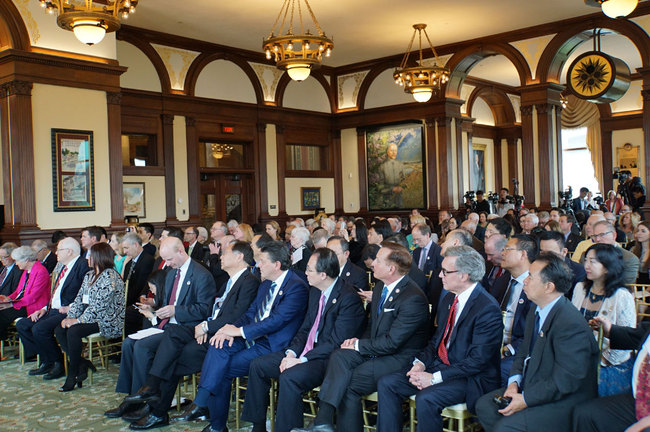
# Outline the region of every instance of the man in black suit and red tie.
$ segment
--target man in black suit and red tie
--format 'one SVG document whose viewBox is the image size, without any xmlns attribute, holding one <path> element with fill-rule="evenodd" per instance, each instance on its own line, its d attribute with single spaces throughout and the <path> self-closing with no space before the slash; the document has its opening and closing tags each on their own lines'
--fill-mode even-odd
<svg viewBox="0 0 650 432">
<path fill-rule="evenodd" d="M 288 432 L 294 427 L 303 427 L 302 394 L 320 385 L 324 377 L 329 356 L 344 340 L 357 336 L 363 323 L 364 315 L 361 301 L 354 287 L 345 282 L 339 275 L 339 265 L 336 254 L 328 248 L 318 248 L 311 256 L 306 268 L 306 273 L 311 289 L 307 314 L 301 327 L 287 349 L 259 357 L 251 362 L 242 419 L 253 423 L 253 432 L 264 432 L 266 428 L 266 416 L 271 378 L 279 378 L 279 393 L 277 405 L 275 432 Z"/>
<path fill-rule="evenodd" d="M 410 362 L 404 370 L 382 377 L 378 382 L 378 418 L 377 429 L 381 431 L 401 431 L 403 422 L 402 402 L 415 393 L 418 421 L 418 431 L 443 432 L 443 423 L 440 414 L 445 407 L 465 402 L 472 412 L 476 400 L 485 393 L 499 387 L 500 382 L 499 371 L 500 348 L 503 325 L 498 304 L 479 283 L 485 272 L 484 259 L 470 246 L 456 246 L 446 250 L 442 265 L 441 275 L 445 289 L 449 292 L 441 303 L 438 330 L 423 352 L 411 357 Z"/>
<path fill-rule="evenodd" d="M 342 432 L 357 432 L 363 429 L 361 397 L 376 391 L 379 377 L 404 369 L 412 359 L 426 345 L 428 316 L 428 302 L 423 292 L 407 275 L 411 267 L 411 256 L 406 248 L 394 243 L 384 242 L 372 265 L 374 276 L 383 283 L 377 283 L 374 289 L 370 310 L 370 323 L 363 337 L 347 339 L 330 357 L 324 380 L 319 393 L 320 405 L 312 430 L 322 432 L 334 431 L 334 414 L 337 413 L 337 431 Z"/>
</svg>

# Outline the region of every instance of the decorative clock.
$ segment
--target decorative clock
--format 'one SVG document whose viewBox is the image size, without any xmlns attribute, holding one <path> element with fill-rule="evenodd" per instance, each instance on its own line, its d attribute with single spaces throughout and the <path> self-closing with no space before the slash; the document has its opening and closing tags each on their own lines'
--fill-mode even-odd
<svg viewBox="0 0 650 432">
<path fill-rule="evenodd" d="M 567 73 L 567 86 L 576 97 L 595 103 L 609 103 L 620 99 L 626 92 L 630 85 L 630 69 L 623 61 L 600 51 L 589 51 L 577 57 L 571 64 Z"/>
</svg>

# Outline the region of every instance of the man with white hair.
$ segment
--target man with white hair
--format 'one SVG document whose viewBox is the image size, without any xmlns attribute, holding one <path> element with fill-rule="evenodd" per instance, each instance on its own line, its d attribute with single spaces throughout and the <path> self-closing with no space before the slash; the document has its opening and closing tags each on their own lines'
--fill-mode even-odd
<svg viewBox="0 0 650 432">
<path fill-rule="evenodd" d="M 126 297 L 126 307 L 124 333 L 128 335 L 142 328 L 142 315 L 135 309 L 134 305 L 140 296 L 148 294 L 148 285 L 147 280 L 153 269 L 155 259 L 153 256 L 145 252 L 142 246 L 142 241 L 141 237 L 134 233 L 127 233 L 122 240 L 122 247 L 125 253 L 130 259 L 124 268 L 124 278 Z"/>
<path fill-rule="evenodd" d="M 473 212 L 467 216 L 467 219 L 473 222 L 476 226 L 475 230 L 473 235 L 478 239 L 483 242 L 485 241 L 485 228 L 479 225 L 480 219 L 479 213 Z"/>
<path fill-rule="evenodd" d="M 460 228 L 461 229 L 466 231 L 472 235 L 472 247 L 476 250 L 483 256 L 485 256 L 484 243 L 476 237 L 475 233 L 476 233 L 477 224 L 473 221 L 468 219 L 462 222 Z"/>
<path fill-rule="evenodd" d="M 54 253 L 52 253 L 47 244 L 44 240 L 38 239 L 33 241 L 31 245 L 32 249 L 36 252 L 38 260 L 41 262 L 51 275 L 57 263 L 57 259 Z"/>
<path fill-rule="evenodd" d="M 521 234 L 530 234 L 534 235 L 540 230 L 536 230 L 539 224 L 539 219 L 537 215 L 533 213 L 528 213 L 528 214 L 520 218 L 520 223 L 522 230 Z"/>
<path fill-rule="evenodd" d="M 290 240 L 292 249 L 292 253 L 291 258 L 292 262 L 291 269 L 295 271 L 300 277 L 306 278 L 305 273 L 307 264 L 311 255 L 311 251 L 307 246 L 307 242 L 310 238 L 310 234 L 307 228 L 301 227 L 296 227 L 291 232 Z"/>
<path fill-rule="evenodd" d="M 321 218 L 320 222 L 319 222 L 321 227 L 328 231 L 329 236 L 333 235 L 334 231 L 336 227 L 336 223 L 330 219 L 328 218 Z"/>
<path fill-rule="evenodd" d="M 635 282 L 638 275 L 639 263 L 639 258 L 633 253 L 621 247 L 616 241 L 616 233 L 613 225 L 603 219 L 593 225 L 591 238 L 595 244 L 607 244 L 617 247 L 621 252 L 623 257 L 624 273 L 624 284 L 632 284 Z"/>
<path fill-rule="evenodd" d="M 588 239 L 583 240 L 577 245 L 571 258 L 575 262 L 581 263 L 583 255 L 589 247 L 591 247 L 594 243 L 591 238 L 593 234 L 593 228 L 595 224 L 601 221 L 606 221 L 605 217 L 601 214 L 592 214 L 587 220 L 585 227 L 585 231 Z"/>
</svg>

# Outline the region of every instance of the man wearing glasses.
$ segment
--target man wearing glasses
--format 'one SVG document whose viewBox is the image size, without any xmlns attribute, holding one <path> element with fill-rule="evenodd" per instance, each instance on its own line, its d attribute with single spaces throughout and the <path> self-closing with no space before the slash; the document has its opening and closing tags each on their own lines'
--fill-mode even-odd
<svg viewBox="0 0 650 432">
<path fill-rule="evenodd" d="M 11 258 L 11 254 L 18 246 L 14 243 L 8 242 L 0 246 L 0 260 L 3 267 L 0 276 L 0 295 L 8 296 L 16 290 L 23 271 L 17 266 L 15 265 L 15 261 Z"/>
<path fill-rule="evenodd" d="M 624 273 L 624 280 L 625 284 L 634 284 L 638 275 L 639 261 L 638 257 L 631 252 L 621 247 L 616 241 L 616 231 L 612 224 L 604 220 L 596 223 L 593 227 L 593 232 L 591 238 L 594 243 L 599 244 L 607 244 L 615 246 L 619 248 L 623 255 Z"/>
</svg>

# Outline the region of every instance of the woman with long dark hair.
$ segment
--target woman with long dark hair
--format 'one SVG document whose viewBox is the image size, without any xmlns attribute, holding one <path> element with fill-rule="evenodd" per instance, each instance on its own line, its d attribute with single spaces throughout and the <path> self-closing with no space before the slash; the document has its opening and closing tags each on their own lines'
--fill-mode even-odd
<svg viewBox="0 0 650 432">
<path fill-rule="evenodd" d="M 92 334 L 97 333 L 107 338 L 117 338 L 122 336 L 125 314 L 125 301 L 124 284 L 120 276 L 114 268 L 114 253 L 111 247 L 106 243 L 97 243 L 91 247 L 90 252 L 89 263 L 92 270 L 87 273 L 75 300 L 71 305 L 67 317 L 55 331 L 59 343 L 68 356 L 69 362 L 67 379 L 64 384 L 58 391 L 65 392 L 73 390 L 76 385 L 81 388 L 83 380 L 87 377 L 88 368 L 95 369 L 90 361 L 82 358 L 82 338 Z"/>
<path fill-rule="evenodd" d="M 649 273 L 650 267 L 650 222 L 644 221 L 638 224 L 634 232 L 634 245 L 631 251 L 639 258 L 640 263 L 636 283 L 641 284 L 646 284 L 650 283 L 650 277 Z"/>
<path fill-rule="evenodd" d="M 362 252 L 364 248 L 368 243 L 368 230 L 364 221 L 362 220 L 356 220 L 350 233 L 350 239 L 349 246 L 350 254 L 349 259 L 356 265 L 361 266 L 362 260 Z"/>
<path fill-rule="evenodd" d="M 636 313 L 634 299 L 629 289 L 624 282 L 624 270 L 622 253 L 617 246 L 602 244 L 596 244 L 587 249 L 584 265 L 587 279 L 583 282 L 578 284 L 574 290 L 572 302 L 578 308 L 590 325 L 597 327 L 598 323 L 593 318 L 600 315 L 605 316 L 613 323 L 619 326 L 636 327 Z M 633 360 L 630 350 L 617 350 L 609 348 L 609 339 L 604 337 L 601 358 L 601 370 L 599 388 L 599 393 L 601 397 L 630 391 Z M 594 330 L 594 336 L 598 337 L 598 332 Z"/>
</svg>

